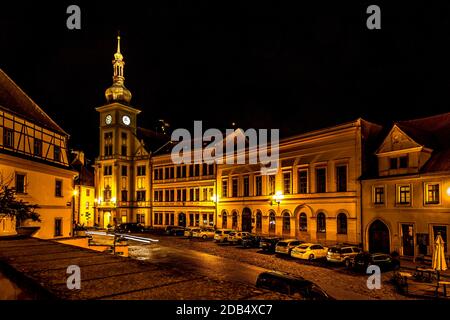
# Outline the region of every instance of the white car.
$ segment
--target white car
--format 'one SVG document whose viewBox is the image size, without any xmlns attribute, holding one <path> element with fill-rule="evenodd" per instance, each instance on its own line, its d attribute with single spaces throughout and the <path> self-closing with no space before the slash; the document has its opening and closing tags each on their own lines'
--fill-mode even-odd
<svg viewBox="0 0 450 320">
<path fill-rule="evenodd" d="M 184 232 L 184 237 L 190 238 L 192 237 L 194 232 L 199 232 L 201 229 L 198 227 L 188 227 L 190 228 L 186 228 Z"/>
<path fill-rule="evenodd" d="M 215 231 L 214 240 L 216 242 L 222 243 L 227 241 L 228 236 L 230 233 L 236 231 L 232 229 L 219 229 Z"/>
<path fill-rule="evenodd" d="M 291 254 L 292 257 L 307 260 L 312 260 L 320 258 L 324 258 L 327 256 L 328 248 L 322 246 L 322 245 L 318 244 L 308 243 L 304 243 L 292 249 Z"/>
<path fill-rule="evenodd" d="M 215 232 L 215 230 L 211 228 L 201 228 L 203 229 L 193 231 L 192 236 L 192 238 L 200 238 L 204 240 L 209 239 L 207 238 L 211 239 L 214 238 Z"/>
</svg>

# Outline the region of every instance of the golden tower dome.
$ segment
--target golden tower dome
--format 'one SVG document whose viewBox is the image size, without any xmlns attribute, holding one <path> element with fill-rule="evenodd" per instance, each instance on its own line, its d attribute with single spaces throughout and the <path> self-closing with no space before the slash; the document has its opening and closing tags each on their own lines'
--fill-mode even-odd
<svg viewBox="0 0 450 320">
<path fill-rule="evenodd" d="M 124 69 L 125 63 L 123 59 L 123 56 L 120 51 L 120 35 L 117 38 L 117 51 L 114 55 L 114 60 L 112 61 L 114 73 L 113 78 L 113 82 L 112 86 L 105 91 L 105 95 L 107 102 L 123 102 L 127 104 L 131 101 L 132 95 L 130 91 L 125 87 L 124 82 L 125 78 L 124 77 Z"/>
</svg>

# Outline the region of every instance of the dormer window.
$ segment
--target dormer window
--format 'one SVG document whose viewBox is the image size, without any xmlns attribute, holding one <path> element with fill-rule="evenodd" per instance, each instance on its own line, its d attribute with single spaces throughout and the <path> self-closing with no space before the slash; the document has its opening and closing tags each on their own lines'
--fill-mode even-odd
<svg viewBox="0 0 450 320">
<path fill-rule="evenodd" d="M 394 170 L 397 169 L 401 169 L 408 168 L 408 155 L 394 158 L 390 158 L 390 169 Z"/>
</svg>

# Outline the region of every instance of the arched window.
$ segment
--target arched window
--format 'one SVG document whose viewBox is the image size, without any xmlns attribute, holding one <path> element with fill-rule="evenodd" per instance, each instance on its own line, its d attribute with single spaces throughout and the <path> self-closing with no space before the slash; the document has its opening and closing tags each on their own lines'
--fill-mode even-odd
<svg viewBox="0 0 450 320">
<path fill-rule="evenodd" d="M 326 231 L 326 218 L 324 213 L 322 212 L 321 212 L 317 214 L 317 233 L 325 233 Z"/>
<path fill-rule="evenodd" d="M 232 215 L 232 227 L 233 229 L 237 229 L 238 225 L 238 216 L 236 211 L 234 211 Z"/>
<path fill-rule="evenodd" d="M 341 212 L 341 213 L 338 214 L 337 219 L 337 233 L 340 234 L 347 234 L 347 218 L 346 214 Z"/>
<path fill-rule="evenodd" d="M 282 230 L 283 234 L 290 234 L 290 223 L 291 221 L 289 212 L 285 212 L 283 213 L 282 226 Z"/>
<path fill-rule="evenodd" d="M 222 228 L 225 229 L 227 228 L 227 213 L 228 212 L 224 211 L 222 213 Z"/>
<path fill-rule="evenodd" d="M 307 231 L 307 215 L 305 213 L 301 213 L 299 219 L 299 231 L 303 231 L 303 232 Z"/>
<path fill-rule="evenodd" d="M 262 230 L 262 215 L 261 211 L 258 210 L 256 214 L 256 231 L 261 232 Z"/>
<path fill-rule="evenodd" d="M 269 233 L 275 233 L 276 227 L 275 229 L 276 225 L 275 214 L 274 212 L 270 212 L 269 215 Z"/>
</svg>

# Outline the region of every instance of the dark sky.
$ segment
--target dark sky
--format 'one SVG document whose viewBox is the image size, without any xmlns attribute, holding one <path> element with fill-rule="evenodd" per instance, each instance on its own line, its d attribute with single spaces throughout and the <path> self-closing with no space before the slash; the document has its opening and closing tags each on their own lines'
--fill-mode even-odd
<svg viewBox="0 0 450 320">
<path fill-rule="evenodd" d="M 0 67 L 11 77 L 56 121 L 70 134 L 72 147 L 85 149 L 91 157 L 97 155 L 98 115 L 94 109 L 105 102 L 104 91 L 112 82 L 112 60 L 115 49 L 117 29 L 122 33 L 122 52 L 126 61 L 125 73 L 127 86 L 133 94 L 132 104 L 143 111 L 139 119 L 139 126 L 153 128 L 157 119 L 166 119 L 174 127 L 192 128 L 194 120 L 203 120 L 208 127 L 229 128 L 232 121 L 244 128 L 280 128 L 284 135 L 302 132 L 361 117 L 382 124 L 450 111 L 450 1 L 390 1 L 386 2 L 344 1 L 314 1 L 308 5 L 297 0 L 293 6 L 284 1 L 273 2 L 215 1 L 51 1 L 14 1 L 8 4 L 2 2 L 0 12 Z M 80 5 L 82 12 L 82 30 L 74 31 L 66 29 L 66 7 L 71 4 Z M 366 29 L 366 7 L 371 4 L 379 4 L 382 12 L 382 30 Z"/>
</svg>

